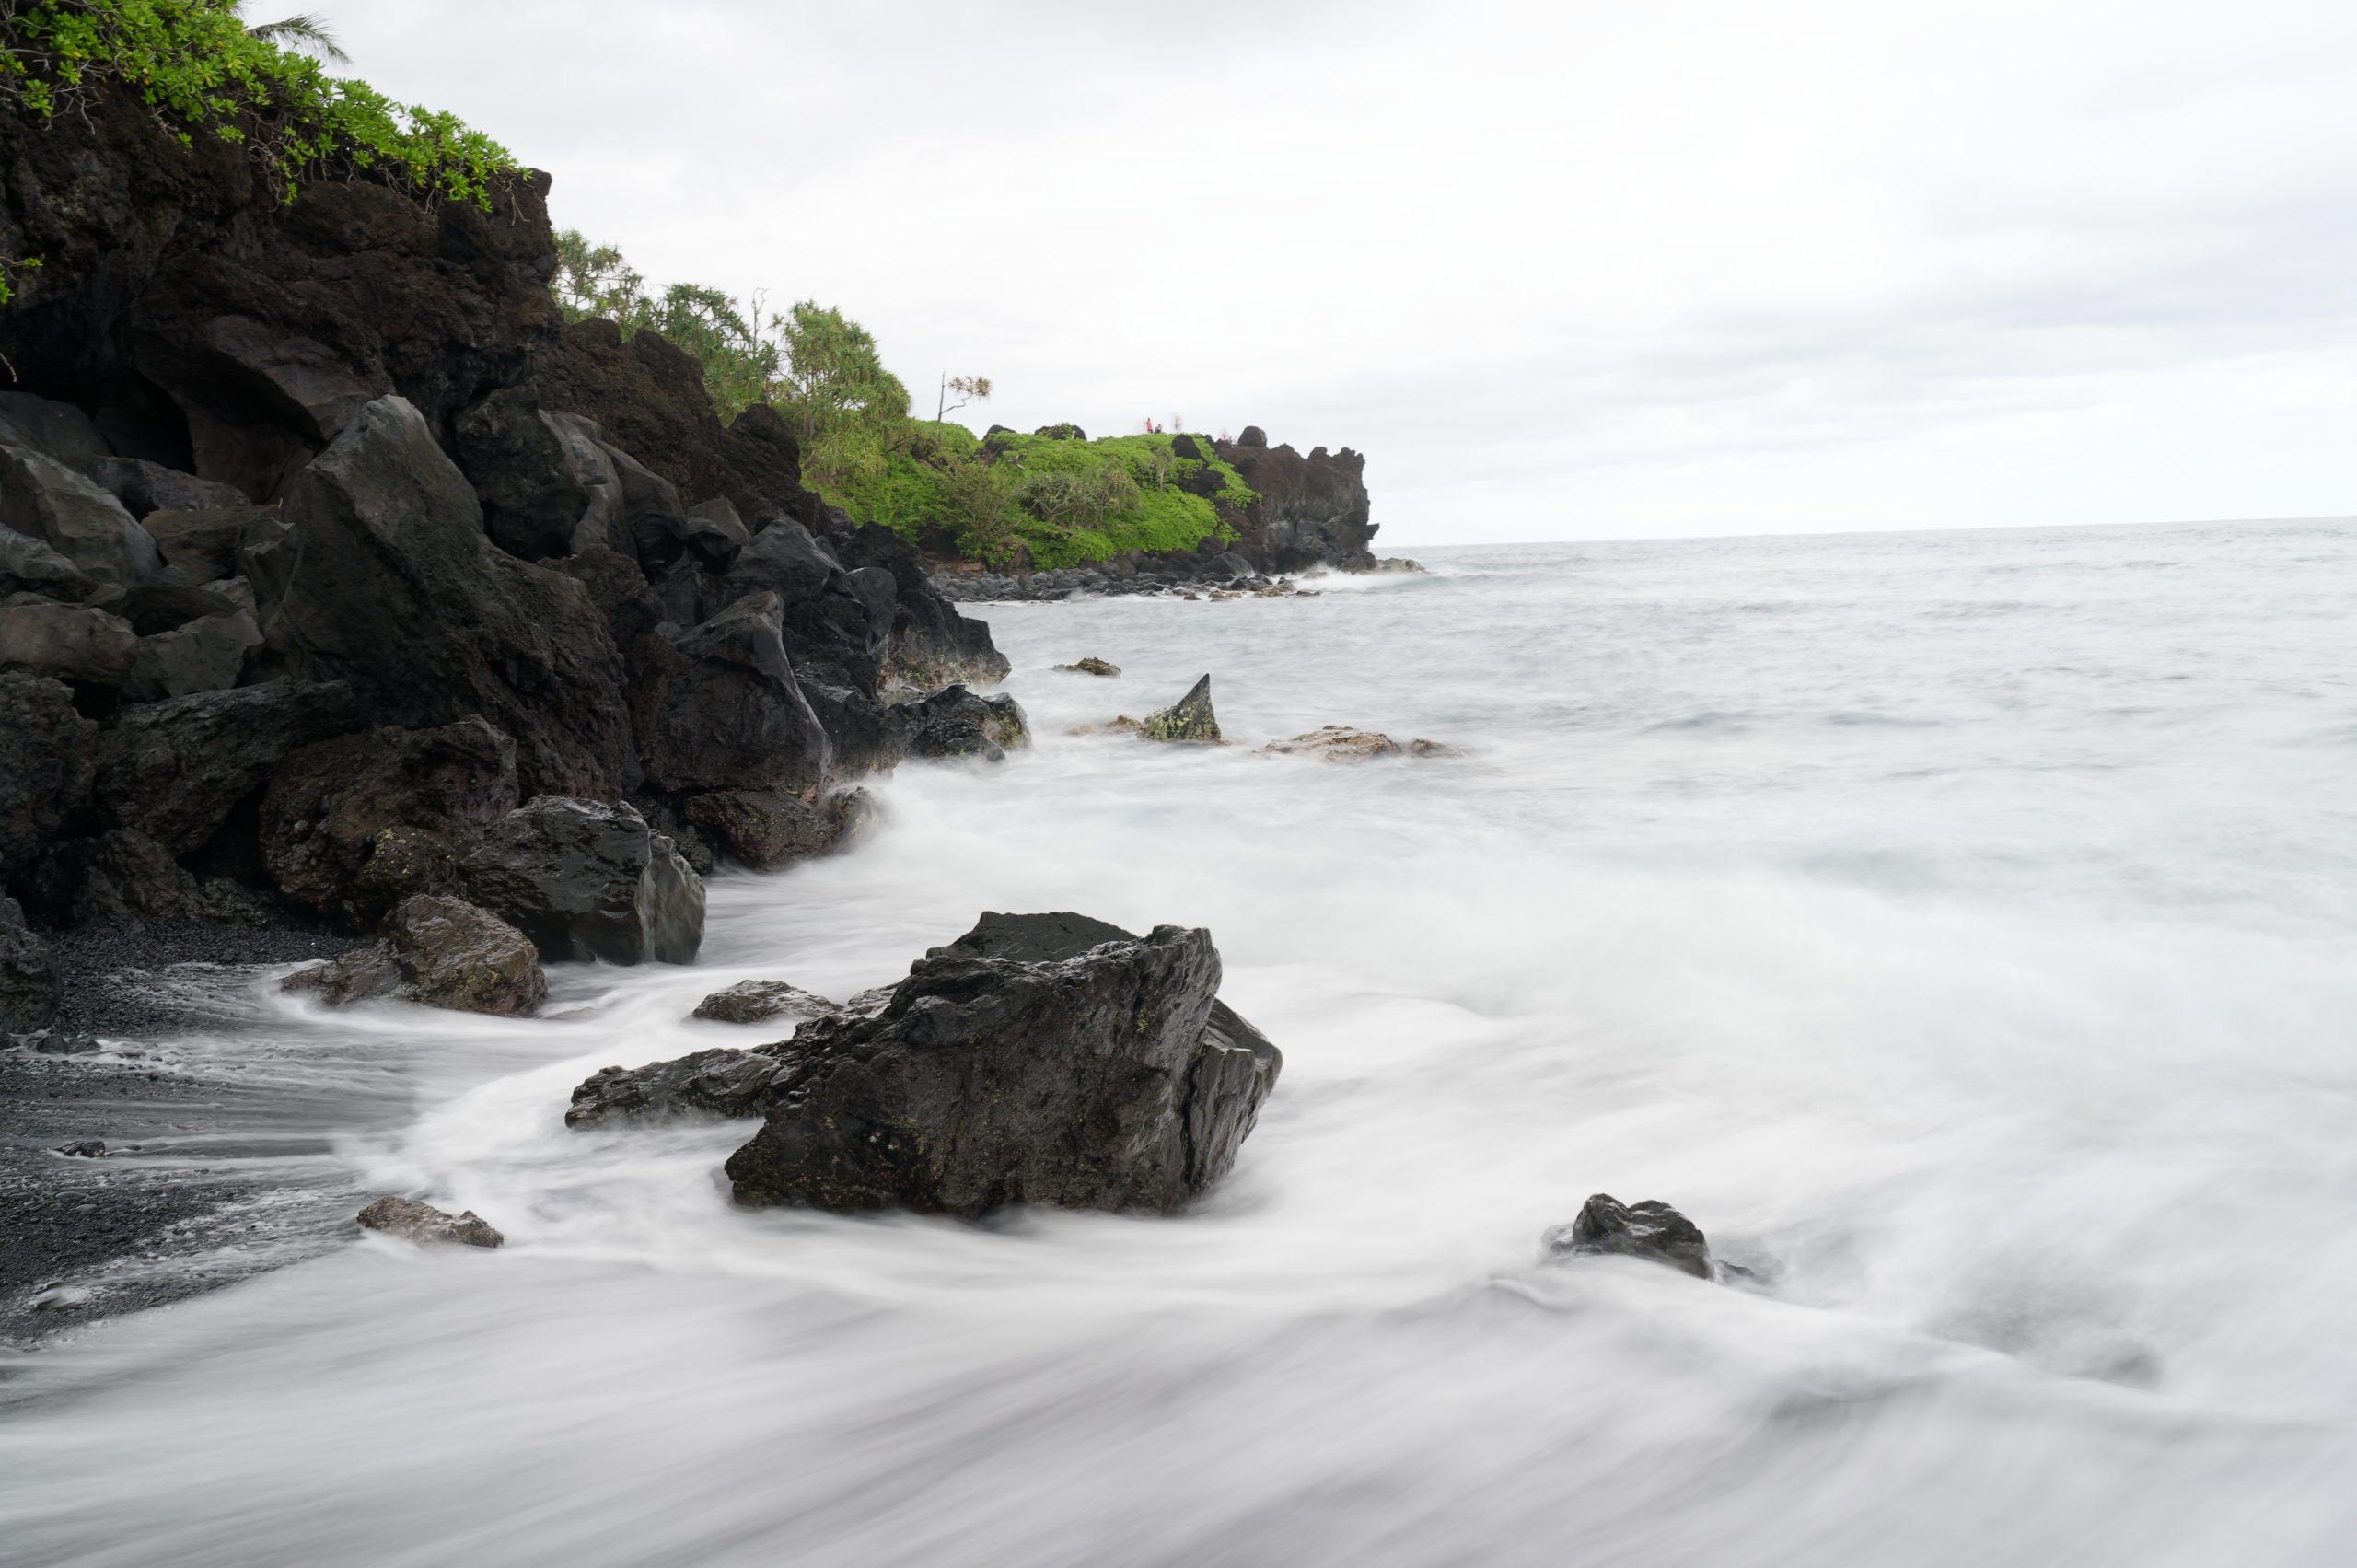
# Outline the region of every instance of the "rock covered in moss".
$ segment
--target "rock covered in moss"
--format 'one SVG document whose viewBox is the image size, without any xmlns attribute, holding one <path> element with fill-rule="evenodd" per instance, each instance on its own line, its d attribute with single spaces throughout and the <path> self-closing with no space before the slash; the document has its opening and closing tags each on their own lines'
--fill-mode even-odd
<svg viewBox="0 0 2357 1568">
<path fill-rule="evenodd" d="M 1325 726 L 1317 730 L 1287 739 L 1273 741 L 1260 749 L 1265 753 L 1280 755 L 1310 755 L 1330 761 L 1359 761 L 1402 753 L 1402 748 L 1382 733 L 1363 731 L 1341 726 Z"/>
<path fill-rule="evenodd" d="M 1210 675 L 1204 674 L 1178 703 L 1150 714 L 1143 722 L 1142 732 L 1148 738 L 1159 741 L 1218 742 L 1223 738 L 1212 704 Z"/>
<path fill-rule="evenodd" d="M 422 894 L 406 899 L 386 915 L 375 945 L 288 977 L 282 989 L 295 994 L 315 994 L 336 1008 L 374 997 L 397 997 L 430 1006 L 509 1016 L 529 1014 L 546 999 L 546 980 L 530 938 L 488 912 L 447 896 Z"/>
<path fill-rule="evenodd" d="M 1580 1256 L 1627 1256 L 1655 1261 L 1706 1280 L 1713 1276 L 1706 1237 L 1690 1220 L 1666 1203 L 1650 1200 L 1625 1206 L 1608 1194 L 1592 1194 L 1573 1223 L 1545 1231 L 1541 1241 L 1550 1260 Z"/>
<path fill-rule="evenodd" d="M 462 1245 L 491 1249 L 503 1245 L 503 1235 L 470 1210 L 454 1216 L 421 1201 L 389 1195 L 374 1201 L 354 1217 L 362 1227 L 401 1237 L 421 1245 Z"/>
<path fill-rule="evenodd" d="M 911 732 L 908 750 L 913 755 L 932 758 L 979 757 L 991 761 L 1004 761 L 1004 751 L 1028 747 L 1031 742 L 1027 718 L 1018 703 L 1009 695 L 981 696 L 962 682 L 952 682 L 895 710 Z"/>
<path fill-rule="evenodd" d="M 1120 668 L 1096 656 L 1087 656 L 1071 664 L 1062 664 L 1052 667 L 1059 671 L 1081 673 L 1102 678 L 1118 678 L 1121 672 Z"/>
</svg>

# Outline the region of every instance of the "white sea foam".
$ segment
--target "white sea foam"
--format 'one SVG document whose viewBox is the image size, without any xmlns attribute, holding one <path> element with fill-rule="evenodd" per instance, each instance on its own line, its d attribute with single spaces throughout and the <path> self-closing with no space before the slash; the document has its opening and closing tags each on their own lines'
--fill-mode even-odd
<svg viewBox="0 0 2357 1568">
<path fill-rule="evenodd" d="M 935 1563 L 2327 1564 L 2357 1553 L 2357 1342 L 2345 1330 L 2357 1269 L 2351 764 L 2357 761 L 2357 531 L 2283 525 L 1458 552 L 1442 574 L 1313 599 L 1029 605 L 991 612 L 1040 743 L 1000 770 L 912 767 L 885 787 L 891 825 L 861 854 L 770 877 L 716 877 L 705 962 L 691 970 L 559 969 L 545 1021 L 504 1022 L 388 1007 L 328 1017 L 256 996 L 269 1048 L 234 1033 L 173 1049 L 395 1074 L 414 1116 L 354 1118 L 340 1147 L 370 1184 L 478 1210 L 510 1237 L 499 1253 L 425 1254 L 379 1239 L 82 1337 L 22 1363 L 0 1426 L 0 1558 L 11 1563 Z M 565 1094 L 588 1070 L 768 1035 L 686 1018 L 705 992 L 758 974 L 840 996 L 891 978 L 986 907 L 1209 925 L 1227 961 L 1226 996 L 1286 1050 L 1284 1078 L 1228 1183 L 1184 1218 L 1025 1213 L 992 1225 L 735 1210 L 715 1173 L 744 1125 L 568 1132 Z M 1596 1191 L 1672 1201 L 1774 1283 L 1745 1292 L 1628 1262 L 1539 1267 L 1535 1237 Z M 1446 742 L 1462 755 L 1351 767 L 1256 754 L 1259 743 L 1332 721 Z M 1189 750 L 1067 730 L 1167 703 L 1207 669 L 1232 747 Z M 1117 681 L 1051 670 L 1086 654 L 1124 667 Z"/>
</svg>

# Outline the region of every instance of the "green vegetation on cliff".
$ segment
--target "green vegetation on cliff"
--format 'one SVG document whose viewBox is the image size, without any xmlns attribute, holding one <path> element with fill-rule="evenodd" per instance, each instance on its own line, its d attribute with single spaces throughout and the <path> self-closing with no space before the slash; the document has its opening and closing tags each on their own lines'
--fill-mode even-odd
<svg viewBox="0 0 2357 1568">
<path fill-rule="evenodd" d="M 758 296 L 748 305 L 705 285 L 676 284 L 656 296 L 614 247 L 591 245 L 577 230 L 560 231 L 554 294 L 568 320 L 608 318 L 628 333 L 655 331 L 698 361 L 716 412 L 728 420 L 755 401 L 771 403 L 794 427 L 802 444 L 804 481 L 859 520 L 877 522 L 930 549 L 952 548 L 963 558 L 1003 565 L 1022 550 L 1042 569 L 1102 560 L 1131 551 L 1192 550 L 1205 540 L 1234 540 L 1233 520 L 1257 498 L 1230 467 L 1213 457 L 1178 457 L 1171 434 L 1126 436 L 1088 441 L 1050 432 L 1027 436 L 1003 431 L 983 441 L 960 424 L 912 419 L 906 386 L 884 367 L 875 338 L 835 308 L 803 300 L 783 314 L 766 313 Z M 987 398 L 988 381 L 960 377 L 958 391 Z M 1210 453 L 1208 437 L 1196 437 L 1198 451 Z"/>
<path fill-rule="evenodd" d="M 86 108 L 102 84 L 118 82 L 135 94 L 186 144 L 202 133 L 244 145 L 290 202 L 303 180 L 369 170 L 426 199 L 456 199 L 488 207 L 491 183 L 518 166 L 505 147 L 446 112 L 396 103 L 362 81 L 332 78 L 303 49 L 335 52 L 307 17 L 249 30 L 234 0 L 0 0 L 0 99 L 42 118 Z"/>
</svg>

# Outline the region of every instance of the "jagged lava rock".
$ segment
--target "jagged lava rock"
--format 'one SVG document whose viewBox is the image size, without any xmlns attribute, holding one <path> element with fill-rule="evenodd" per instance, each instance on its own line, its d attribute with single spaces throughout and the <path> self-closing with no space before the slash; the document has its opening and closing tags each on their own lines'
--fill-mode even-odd
<svg viewBox="0 0 2357 1568">
<path fill-rule="evenodd" d="M 1572 1224 L 1550 1228 L 1541 1237 L 1550 1260 L 1576 1256 L 1612 1255 L 1634 1257 L 1656 1261 L 1705 1280 L 1713 1277 L 1707 1242 L 1702 1232 L 1675 1208 L 1655 1200 L 1625 1206 L 1607 1194 L 1592 1194 Z"/>
<path fill-rule="evenodd" d="M 621 659 L 587 590 L 569 576 L 517 560 L 486 538 L 475 493 L 439 447 L 417 411 L 399 397 L 368 402 L 324 453 L 294 478 L 284 505 L 291 534 L 273 549 L 293 552 L 284 584 L 273 595 L 258 581 L 269 645 L 298 678 L 348 680 L 369 718 L 426 728 L 478 714 L 516 740 L 519 778 L 526 792 L 610 797 L 636 781 Z"/>
<path fill-rule="evenodd" d="M 601 1070 L 574 1089 L 564 1121 L 575 1131 L 594 1127 L 610 1120 L 656 1121 L 687 1116 L 728 1119 L 762 1115 L 769 1108 L 771 1093 L 790 1072 L 794 1059 L 782 1051 L 717 1048 L 631 1070 L 615 1065 Z"/>
<path fill-rule="evenodd" d="M 374 1201 L 355 1216 L 359 1225 L 421 1244 L 452 1244 L 497 1249 L 505 1241 L 502 1234 L 470 1210 L 455 1216 L 417 1200 L 389 1196 Z"/>
<path fill-rule="evenodd" d="M 261 859 L 284 894 L 315 909 L 371 920 L 407 892 L 444 890 L 441 884 L 418 885 L 418 854 L 447 854 L 470 845 L 518 805 L 515 742 L 478 715 L 451 725 L 418 730 L 386 726 L 305 746 L 288 755 L 273 776 L 260 809 Z M 376 873 L 373 889 L 364 894 L 358 884 L 389 844 L 408 867 L 398 874 L 391 861 Z M 439 850 L 413 834 L 431 834 Z"/>
<path fill-rule="evenodd" d="M 289 976 L 281 985 L 289 993 L 319 995 L 330 1006 L 344 1006 L 372 997 L 399 997 L 430 1006 L 509 1016 L 531 1013 L 546 999 L 546 980 L 530 938 L 486 911 L 447 896 L 422 894 L 407 898 L 387 913 L 374 946 Z"/>
<path fill-rule="evenodd" d="M 1311 755 L 1331 762 L 1353 762 L 1402 753 L 1402 748 L 1384 734 L 1356 730 L 1345 726 L 1325 726 L 1317 730 L 1287 739 L 1273 741 L 1260 749 L 1263 753 L 1282 755 Z"/>
<path fill-rule="evenodd" d="M 1061 664 L 1053 667 L 1056 670 L 1067 672 L 1081 673 L 1104 678 L 1116 678 L 1121 674 L 1120 668 L 1097 657 L 1088 656 L 1071 664 Z"/>
<path fill-rule="evenodd" d="M 1141 727 L 1145 738 L 1159 741 L 1218 742 L 1223 738 L 1212 706 L 1210 676 L 1206 673 L 1175 705 L 1147 715 Z"/>
<path fill-rule="evenodd" d="M 1169 1212 L 1224 1175 L 1281 1065 L 1275 1049 L 1211 1029 L 1221 962 L 1207 932 L 1163 925 L 1143 938 L 1096 939 L 1107 927 L 1078 916 L 995 916 L 916 963 L 880 1015 L 806 1023 L 782 1055 L 787 1069 L 763 1090 L 771 1103 L 764 1127 L 726 1163 L 738 1202 L 855 1211 L 896 1204 L 971 1217 L 1016 1202 Z"/>
<path fill-rule="evenodd" d="M 127 587 L 153 575 L 164 564 L 155 541 L 112 494 L 55 458 L 21 447 L 0 447 L 0 526 L 47 544 L 92 578 Z"/>
<path fill-rule="evenodd" d="M 666 836 L 654 833 L 633 807 L 539 796 L 491 826 L 460 863 L 460 873 L 473 900 L 528 934 L 547 960 L 691 963 L 702 942 L 705 899 L 703 883 Z"/>
<path fill-rule="evenodd" d="M 676 647 L 685 666 L 670 679 L 668 699 L 646 750 L 647 772 L 662 788 L 675 792 L 744 789 L 815 793 L 827 780 L 830 751 L 828 736 L 803 693 L 788 662 L 781 636 L 782 604 L 775 593 L 749 594 L 679 638 Z"/>
<path fill-rule="evenodd" d="M 112 826 L 140 830 L 177 856 L 194 853 L 215 835 L 240 802 L 263 787 L 291 752 L 349 728 L 356 713 L 352 691 L 342 683 L 299 684 L 283 679 L 236 690 L 203 692 L 121 709 L 108 720 L 95 748 L 97 800 L 102 819 Z"/>
</svg>

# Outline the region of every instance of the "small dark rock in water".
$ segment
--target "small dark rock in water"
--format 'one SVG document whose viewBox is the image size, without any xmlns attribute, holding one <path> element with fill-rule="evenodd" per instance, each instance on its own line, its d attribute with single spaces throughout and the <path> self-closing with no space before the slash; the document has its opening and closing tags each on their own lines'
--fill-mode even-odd
<svg viewBox="0 0 2357 1568">
<path fill-rule="evenodd" d="M 1399 754 L 1402 749 L 1387 736 L 1377 732 L 1359 731 L 1344 726 L 1329 726 L 1286 740 L 1273 741 L 1260 749 L 1263 752 L 1280 755 L 1311 755 L 1328 761 L 1348 762 L 1370 760 L 1376 757 Z"/>
<path fill-rule="evenodd" d="M 72 1143 L 59 1146 L 56 1152 L 68 1156 L 99 1158 L 106 1157 L 108 1150 L 104 1141 L 92 1139 Z"/>
<path fill-rule="evenodd" d="M 800 1019 L 837 1015 L 841 1010 L 834 1003 L 782 981 L 748 980 L 706 996 L 692 1012 L 694 1018 L 737 1024 L 753 1024 L 785 1015 Z"/>
<path fill-rule="evenodd" d="M 379 1231 L 422 1244 L 447 1243 L 494 1249 L 504 1242 L 503 1235 L 470 1210 L 456 1216 L 416 1200 L 388 1196 L 376 1201 L 358 1213 L 356 1220 L 365 1228 Z"/>
<path fill-rule="evenodd" d="M 956 681 L 897 709 L 902 721 L 911 726 L 910 751 L 920 756 L 986 755 L 999 749 L 1019 749 L 1031 744 L 1027 717 L 1013 697 L 1003 694 L 985 697 L 972 691 L 963 683 Z M 952 743 L 948 738 L 970 733 L 980 737 L 987 748 Z"/>
<path fill-rule="evenodd" d="M 54 1055 L 86 1055 L 98 1053 L 100 1049 L 99 1041 L 89 1034 L 44 1031 L 30 1038 L 31 1048 L 37 1054 Z"/>
<path fill-rule="evenodd" d="M 1083 658 L 1074 663 L 1053 666 L 1056 670 L 1109 678 L 1119 677 L 1121 673 L 1120 668 L 1107 661 L 1091 656 Z"/>
<path fill-rule="evenodd" d="M 1676 1209 L 1655 1200 L 1626 1206 L 1607 1194 L 1591 1195 L 1573 1222 L 1549 1229 L 1541 1237 L 1549 1260 L 1576 1256 L 1620 1255 L 1655 1260 L 1705 1280 L 1713 1277 L 1705 1235 Z"/>
<path fill-rule="evenodd" d="M 1209 674 L 1205 674 L 1180 701 L 1168 708 L 1148 715 L 1142 725 L 1144 735 L 1157 741 L 1220 741 L 1223 738 L 1213 709 Z"/>
<path fill-rule="evenodd" d="M 530 938 L 488 912 L 449 897 L 420 894 L 403 900 L 384 918 L 376 945 L 287 977 L 281 989 L 293 993 L 317 993 L 331 1006 L 343 1006 L 370 997 L 397 996 L 432 1006 L 508 1016 L 532 1013 L 546 997 L 546 980 Z"/>
<path fill-rule="evenodd" d="M 1419 757 L 1454 757 L 1461 754 L 1457 748 L 1422 738 L 1416 738 L 1410 741 L 1408 749 L 1411 753 Z"/>
<path fill-rule="evenodd" d="M 769 1104 L 765 1127 L 726 1162 L 738 1202 L 804 1205 L 844 1212 L 894 1205 L 976 1218 L 1009 1202 L 1170 1212 L 1225 1174 L 1282 1067 L 1278 1051 L 1215 1002 L 1221 962 L 1207 932 L 1164 925 L 1142 938 L 1080 915 L 986 915 L 972 932 L 919 959 L 879 1015 L 806 1023 L 780 1056 L 784 1070 L 762 1090 Z"/>
<path fill-rule="evenodd" d="M 723 1119 L 759 1116 L 767 1110 L 774 1094 L 783 1093 L 797 1059 L 784 1042 L 759 1050 L 719 1048 L 633 1069 L 613 1066 L 602 1069 L 574 1089 L 564 1121 L 575 1130 L 597 1126 L 611 1117 L 644 1121 L 697 1115 Z"/>
</svg>

